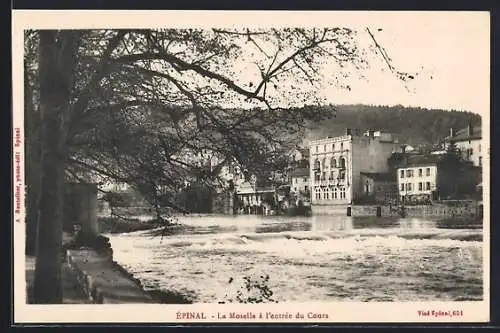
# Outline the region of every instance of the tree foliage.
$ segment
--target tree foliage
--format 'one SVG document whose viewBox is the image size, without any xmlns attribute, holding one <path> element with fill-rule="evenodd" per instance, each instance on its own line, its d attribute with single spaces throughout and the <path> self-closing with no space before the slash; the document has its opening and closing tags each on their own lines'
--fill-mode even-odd
<svg viewBox="0 0 500 333">
<path fill-rule="evenodd" d="M 315 121 L 331 117 L 333 110 L 288 109 L 282 106 L 312 104 L 320 101 L 314 89 L 323 83 L 321 68 L 327 63 L 337 63 L 338 72 L 331 82 L 342 86 L 342 78 L 352 73 L 352 69 L 362 70 L 368 61 L 357 45 L 356 31 L 347 28 L 309 29 L 291 29 L 223 29 L 93 30 L 56 32 L 62 41 L 71 34 L 79 37 L 76 63 L 73 69 L 75 80 L 69 90 L 71 94 L 67 123 L 67 172 L 74 178 L 95 179 L 95 175 L 129 183 L 146 196 L 153 205 L 159 205 L 158 196 L 162 193 L 162 204 L 178 208 L 168 194 L 176 193 L 185 186 L 185 178 L 194 177 L 212 184 L 220 166 L 233 161 L 254 172 L 280 168 L 283 164 L 284 151 L 299 139 L 304 130 L 304 120 Z M 37 69 L 36 53 L 38 32 L 29 32 L 26 41 L 26 62 L 33 68 Z M 212 166 L 200 165 L 202 159 L 209 159 Z"/>
<path fill-rule="evenodd" d="M 469 199 L 475 196 L 477 191 L 476 187 L 480 182 L 481 172 L 481 168 L 474 167 L 472 163 L 464 159 L 455 142 L 453 140 L 448 144 L 446 152 L 440 160 L 438 166 L 438 180 L 439 196 L 443 199 Z"/>
</svg>

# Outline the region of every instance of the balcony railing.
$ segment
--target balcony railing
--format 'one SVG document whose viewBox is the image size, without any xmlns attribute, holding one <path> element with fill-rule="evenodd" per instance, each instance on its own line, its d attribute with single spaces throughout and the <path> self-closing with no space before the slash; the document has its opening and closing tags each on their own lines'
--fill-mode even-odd
<svg viewBox="0 0 500 333">
<path fill-rule="evenodd" d="M 328 178 L 322 178 L 316 179 L 314 180 L 314 184 L 318 185 L 346 185 L 347 183 L 347 179 L 343 179 L 327 177 Z"/>
</svg>

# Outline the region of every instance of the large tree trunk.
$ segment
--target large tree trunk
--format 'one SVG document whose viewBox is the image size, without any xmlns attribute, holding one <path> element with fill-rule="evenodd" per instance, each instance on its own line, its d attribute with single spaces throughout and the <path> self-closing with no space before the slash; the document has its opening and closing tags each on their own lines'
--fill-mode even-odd
<svg viewBox="0 0 500 333">
<path fill-rule="evenodd" d="M 27 255 L 36 255 L 37 228 L 38 212 L 39 207 L 38 203 L 40 182 L 40 145 L 38 131 L 40 123 L 39 116 L 34 107 L 32 82 L 29 82 L 29 78 L 27 68 L 25 68 L 24 85 L 25 89 L 24 93 L 25 109 L 25 128 L 27 134 L 25 138 L 25 156 L 27 156 L 26 165 L 27 185 L 27 200 L 26 233 L 26 245 L 25 250 Z"/>
<path fill-rule="evenodd" d="M 34 289 L 34 302 L 40 304 L 50 303 L 55 304 L 62 303 L 61 258 L 64 181 L 64 172 L 66 157 L 66 146 L 67 118 L 74 71 L 78 35 L 69 31 L 61 32 L 44 30 L 40 31 L 39 64 L 41 131 L 41 194 L 39 204 L 38 229 L 38 242 Z"/>
</svg>

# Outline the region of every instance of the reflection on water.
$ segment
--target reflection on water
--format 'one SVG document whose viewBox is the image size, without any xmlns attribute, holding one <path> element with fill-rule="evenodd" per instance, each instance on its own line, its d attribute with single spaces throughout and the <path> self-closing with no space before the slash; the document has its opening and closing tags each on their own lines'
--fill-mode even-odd
<svg viewBox="0 0 500 333">
<path fill-rule="evenodd" d="M 266 233 L 292 231 L 313 231 L 317 232 L 326 231 L 351 231 L 355 229 L 386 229 L 390 228 L 403 230 L 418 229 L 444 228 L 449 229 L 477 228 L 483 226 L 480 224 L 465 224 L 460 221 L 445 221 L 437 219 L 408 218 L 388 217 L 381 218 L 373 217 L 350 217 L 338 215 L 324 215 L 308 217 L 279 217 L 275 216 L 269 217 L 250 215 L 228 216 L 188 216 L 180 218 L 181 225 L 175 226 L 170 229 L 169 234 L 206 234 L 236 232 L 247 232 Z"/>
<path fill-rule="evenodd" d="M 190 295 L 195 302 L 219 302 L 245 276 L 269 275 L 271 288 L 279 301 L 344 300 L 371 301 L 475 300 L 482 298 L 482 230 L 464 229 L 441 229 L 440 221 L 414 218 L 392 218 L 330 216 L 290 217 L 246 216 L 188 216 L 179 218 L 179 224 L 172 227 L 167 236 L 161 239 L 150 231 L 110 236 L 116 260 L 129 270 L 149 288 L 170 290 Z M 234 283 L 229 286 L 227 281 L 233 279 Z"/>
</svg>

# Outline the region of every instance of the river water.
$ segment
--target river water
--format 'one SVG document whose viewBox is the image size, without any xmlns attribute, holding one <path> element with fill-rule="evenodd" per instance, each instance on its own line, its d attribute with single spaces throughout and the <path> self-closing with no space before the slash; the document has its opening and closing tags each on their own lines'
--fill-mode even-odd
<svg viewBox="0 0 500 333">
<path fill-rule="evenodd" d="M 482 229 L 443 229 L 435 221 L 416 219 L 359 218 L 340 216 L 285 217 L 245 216 L 201 216 L 179 217 L 180 228 L 168 236 L 159 237 L 157 232 L 145 231 L 123 234 L 108 235 L 114 251 L 115 260 L 140 280 L 147 289 L 166 290 L 184 295 L 193 302 L 215 303 L 220 302 L 235 302 L 239 292 L 241 299 L 248 299 L 248 293 L 263 294 L 255 288 L 245 289 L 249 281 L 264 285 L 274 293 L 264 301 L 418 301 L 481 300 L 483 293 Z"/>
</svg>

